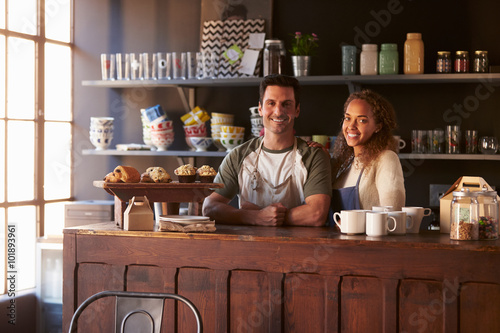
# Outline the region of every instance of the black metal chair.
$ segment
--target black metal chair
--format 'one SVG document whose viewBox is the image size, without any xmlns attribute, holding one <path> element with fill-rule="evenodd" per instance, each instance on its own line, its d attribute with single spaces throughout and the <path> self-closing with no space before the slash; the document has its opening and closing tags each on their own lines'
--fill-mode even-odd
<svg viewBox="0 0 500 333">
<path fill-rule="evenodd" d="M 150 293 L 117 291 L 104 291 L 95 294 L 86 299 L 78 308 L 73 315 L 69 329 L 69 333 L 77 332 L 77 323 L 78 319 L 82 313 L 92 302 L 105 297 L 116 297 L 115 318 L 115 332 L 124 333 L 126 325 L 134 326 L 133 319 L 136 321 L 135 325 L 140 325 L 149 324 L 152 333 L 160 333 L 161 325 L 164 309 L 164 299 L 173 299 L 183 302 L 191 309 L 195 316 L 197 324 L 197 333 L 203 332 L 201 317 L 198 310 L 191 301 L 184 297 L 176 294 L 164 293 Z"/>
</svg>

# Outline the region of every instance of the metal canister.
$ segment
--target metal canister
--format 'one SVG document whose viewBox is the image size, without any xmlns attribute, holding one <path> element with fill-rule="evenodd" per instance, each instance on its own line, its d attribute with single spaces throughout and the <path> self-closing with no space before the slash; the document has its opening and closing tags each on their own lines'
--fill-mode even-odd
<svg viewBox="0 0 500 333">
<path fill-rule="evenodd" d="M 455 73 L 468 73 L 469 71 L 469 55 L 468 51 L 456 51 L 455 59 L 455 63 L 454 70 L 455 68 Z"/>
<path fill-rule="evenodd" d="M 286 53 L 284 45 L 284 41 L 277 39 L 269 39 L 265 41 L 265 46 L 263 54 L 263 75 L 266 76 L 270 74 L 284 74 L 285 62 Z"/>
<path fill-rule="evenodd" d="M 449 51 L 438 51 L 437 53 L 436 68 L 436 72 L 439 73 L 452 73 L 451 54 Z"/>
<path fill-rule="evenodd" d="M 474 60 L 473 71 L 476 73 L 488 73 L 489 71 L 489 66 L 488 53 L 487 51 L 483 51 L 477 50 L 479 51 L 475 51 L 475 56 Z"/>
</svg>

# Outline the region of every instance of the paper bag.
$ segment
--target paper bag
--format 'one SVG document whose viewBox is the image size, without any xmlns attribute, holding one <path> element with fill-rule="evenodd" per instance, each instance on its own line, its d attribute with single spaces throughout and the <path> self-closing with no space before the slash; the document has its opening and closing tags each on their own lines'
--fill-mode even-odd
<svg viewBox="0 0 500 333">
<path fill-rule="evenodd" d="M 482 191 L 484 187 L 485 190 L 493 191 L 492 187 L 481 177 L 466 176 L 462 176 L 445 192 L 440 200 L 440 233 L 450 233 L 451 207 L 451 202 L 453 198 L 453 191 L 459 191 L 463 188 L 467 188 L 471 191 Z"/>
<path fill-rule="evenodd" d="M 154 218 L 154 214 L 151 208 L 148 200 L 146 196 L 134 196 L 130 201 L 129 199 L 129 204 L 124 214 L 124 230 L 133 231 L 154 231 L 154 227 L 155 223 Z"/>
</svg>

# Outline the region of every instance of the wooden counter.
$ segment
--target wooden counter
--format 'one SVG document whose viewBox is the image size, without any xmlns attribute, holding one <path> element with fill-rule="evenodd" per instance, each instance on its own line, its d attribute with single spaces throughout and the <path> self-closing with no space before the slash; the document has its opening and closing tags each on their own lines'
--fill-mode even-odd
<svg viewBox="0 0 500 333">
<path fill-rule="evenodd" d="M 205 332 L 495 332 L 500 332 L 500 241 L 451 241 L 447 235 L 436 233 L 419 235 L 372 237 L 342 235 L 327 228 L 285 227 L 281 228 L 261 227 L 218 226 L 215 233 L 134 232 L 121 230 L 110 222 L 64 230 L 64 296 L 63 331 L 67 331 L 72 314 L 78 305 L 90 295 L 103 290 L 122 290 L 178 293 L 191 299 L 201 312 Z M 94 332 L 87 325 L 97 325 L 107 332 L 112 331 L 113 309 L 105 309 L 106 303 L 104 299 L 92 309 L 92 316 L 81 316 L 81 332 Z M 193 318 L 181 304 L 177 311 L 177 332 L 194 332 Z M 174 315 L 166 315 L 163 332 L 175 332 Z M 172 310 L 174 305 L 166 301 L 166 311 Z"/>
</svg>

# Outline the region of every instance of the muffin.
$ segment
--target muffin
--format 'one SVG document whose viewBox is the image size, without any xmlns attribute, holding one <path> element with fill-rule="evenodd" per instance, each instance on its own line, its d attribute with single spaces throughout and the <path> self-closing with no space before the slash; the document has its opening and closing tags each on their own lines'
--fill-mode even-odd
<svg viewBox="0 0 500 333">
<path fill-rule="evenodd" d="M 163 167 L 149 167 L 141 176 L 141 182 L 148 183 L 168 183 L 172 181 L 170 176 Z"/>
<path fill-rule="evenodd" d="M 217 173 L 214 168 L 208 165 L 203 165 L 203 166 L 197 169 L 197 172 L 200 182 L 205 183 L 212 183 Z"/>
<path fill-rule="evenodd" d="M 186 164 L 181 166 L 174 170 L 175 176 L 176 174 L 180 183 L 191 183 L 195 182 L 196 178 L 196 168 L 194 167 L 190 164 Z"/>
</svg>

